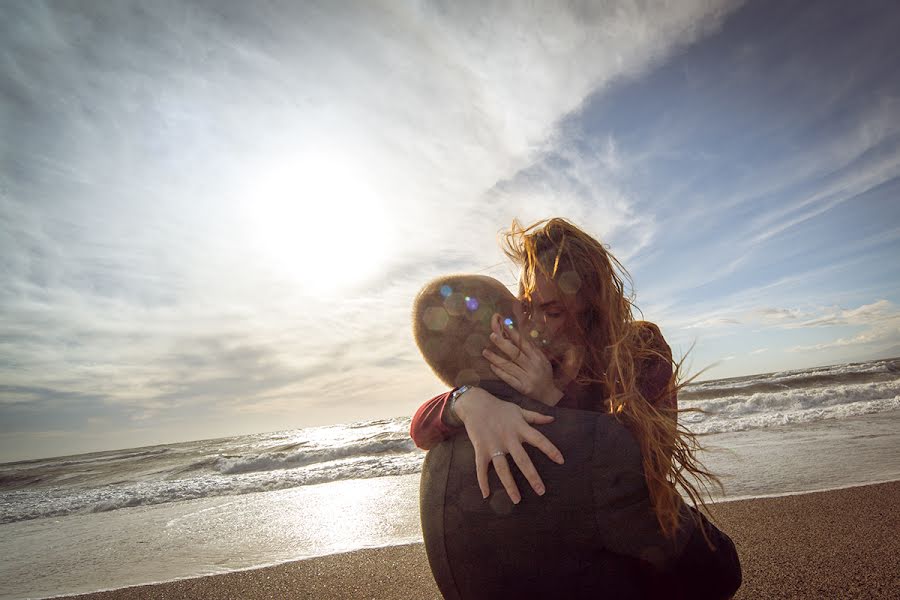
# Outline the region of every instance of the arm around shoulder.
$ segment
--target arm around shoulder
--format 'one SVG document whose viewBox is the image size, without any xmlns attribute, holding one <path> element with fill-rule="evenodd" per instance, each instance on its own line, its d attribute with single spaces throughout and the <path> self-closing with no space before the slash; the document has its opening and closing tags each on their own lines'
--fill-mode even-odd
<svg viewBox="0 0 900 600">
<path fill-rule="evenodd" d="M 461 430 L 461 427 L 451 427 L 446 424 L 443 417 L 453 390 L 450 390 L 431 399 L 421 405 L 412 418 L 410 428 L 410 435 L 417 447 L 424 450 L 428 450 Z"/>
</svg>

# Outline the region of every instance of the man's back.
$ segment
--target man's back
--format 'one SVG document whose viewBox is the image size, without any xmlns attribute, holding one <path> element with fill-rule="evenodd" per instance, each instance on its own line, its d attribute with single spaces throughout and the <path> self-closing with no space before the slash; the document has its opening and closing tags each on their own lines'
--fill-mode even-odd
<svg viewBox="0 0 900 600">
<path fill-rule="evenodd" d="M 483 385 L 498 397 L 555 415 L 554 423 L 537 427 L 559 448 L 566 460 L 562 466 L 551 461 L 541 452 L 527 446 L 527 451 L 547 487 L 543 497 L 526 492 L 517 506 L 512 503 L 493 471 L 490 478 L 491 496 L 482 500 L 475 473 L 473 447 L 465 434 L 457 435 L 429 451 L 423 470 L 421 493 L 421 515 L 427 553 L 438 585 L 445 597 L 467 599 L 509 597 L 540 598 L 642 598 L 644 561 L 661 564 L 677 553 L 689 534 L 688 527 L 675 541 L 667 542 L 660 534 L 650 505 L 643 474 L 639 448 L 631 435 L 613 417 L 593 412 L 537 407 L 502 384 Z M 519 489 L 530 489 L 523 475 L 512 467 Z"/>
</svg>

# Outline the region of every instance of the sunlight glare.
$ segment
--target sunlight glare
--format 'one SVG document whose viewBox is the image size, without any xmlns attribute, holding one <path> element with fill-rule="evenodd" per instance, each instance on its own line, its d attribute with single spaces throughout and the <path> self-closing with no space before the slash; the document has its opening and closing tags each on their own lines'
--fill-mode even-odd
<svg viewBox="0 0 900 600">
<path fill-rule="evenodd" d="M 255 182 L 257 187 L 251 191 L 251 208 L 247 214 L 252 246 L 261 267 L 294 281 L 302 290 L 316 293 L 335 292 L 362 281 L 376 272 L 386 258 L 388 225 L 383 203 L 368 180 L 365 169 L 345 161 L 334 160 L 330 154 L 317 157 L 304 156 L 281 164 L 267 172 Z"/>
</svg>

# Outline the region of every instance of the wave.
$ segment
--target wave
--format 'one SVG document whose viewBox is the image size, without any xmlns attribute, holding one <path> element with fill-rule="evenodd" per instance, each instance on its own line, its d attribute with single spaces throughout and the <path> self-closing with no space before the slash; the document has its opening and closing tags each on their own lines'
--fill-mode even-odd
<svg viewBox="0 0 900 600">
<path fill-rule="evenodd" d="M 30 473 L 18 473 L 14 472 L 7 474 L 0 474 L 0 487 L 10 489 L 23 487 L 40 485 L 45 479 L 45 477 L 40 475 L 34 475 Z"/>
<path fill-rule="evenodd" d="M 270 471 L 295 468 L 358 456 L 367 456 L 394 453 L 402 453 L 414 451 L 416 446 L 408 436 L 402 439 L 373 440 L 349 445 L 300 451 L 292 453 L 276 452 L 261 455 L 257 454 L 246 456 L 219 458 L 214 463 L 215 470 L 223 474 L 236 474 L 263 471 Z"/>
<path fill-rule="evenodd" d="M 351 458 L 338 465 L 316 465 L 307 469 L 282 470 L 277 473 L 258 471 L 236 475 L 210 474 L 186 479 L 155 481 L 131 482 L 124 485 L 87 489 L 16 490 L 0 494 L 0 524 L 44 518 L 105 512 L 125 508 L 154 505 L 202 498 L 263 492 L 331 482 L 346 479 L 361 479 L 418 473 L 425 453 L 411 453 Z"/>
<path fill-rule="evenodd" d="M 900 409 L 900 381 L 837 386 L 822 388 L 763 392 L 690 402 L 685 408 L 699 409 L 703 413 L 686 411 L 678 415 L 679 419 L 693 431 L 699 433 L 720 433 L 791 424 L 806 423 L 828 419 L 843 418 Z"/>
<path fill-rule="evenodd" d="M 695 400 L 708 399 L 765 392 L 774 392 L 791 389 L 834 386 L 881 381 L 896 381 L 900 372 L 900 359 L 891 359 L 869 363 L 860 363 L 825 367 L 796 371 L 789 371 L 689 384 L 680 392 L 679 399 L 686 400 Z"/>
<path fill-rule="evenodd" d="M 93 456 L 89 455 L 83 458 L 68 460 L 54 463 L 55 466 L 74 466 L 99 462 L 107 463 L 109 462 L 134 459 L 140 459 L 153 456 L 157 456 L 169 453 L 171 448 L 154 448 L 145 450 L 116 452 L 112 453 L 105 452 L 97 456 Z"/>
<path fill-rule="evenodd" d="M 418 472 L 424 457 L 408 436 L 410 418 L 397 418 L 252 435 L 5 464 L 0 471 L 0 523 L 97 512 L 217 496 L 262 492 L 348 479 L 361 479 Z M 703 412 L 682 411 L 678 419 L 696 433 L 715 434 L 846 418 L 877 412 L 900 410 L 900 359 L 775 373 L 691 384 L 678 397 L 682 409 L 698 408 Z"/>
</svg>

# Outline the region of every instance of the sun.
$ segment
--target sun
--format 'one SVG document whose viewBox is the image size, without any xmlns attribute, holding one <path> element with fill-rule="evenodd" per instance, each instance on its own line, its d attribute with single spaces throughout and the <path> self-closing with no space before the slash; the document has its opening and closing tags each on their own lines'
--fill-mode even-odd
<svg viewBox="0 0 900 600">
<path fill-rule="evenodd" d="M 293 281 L 304 291 L 317 294 L 341 291 L 372 276 L 384 263 L 387 255 L 389 224 L 384 203 L 375 190 L 365 169 L 358 165 L 324 156 L 320 157 L 301 156 L 262 170 L 247 192 L 249 199 L 245 213 L 250 250 L 258 267 Z"/>
</svg>

